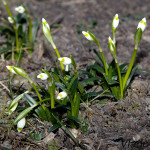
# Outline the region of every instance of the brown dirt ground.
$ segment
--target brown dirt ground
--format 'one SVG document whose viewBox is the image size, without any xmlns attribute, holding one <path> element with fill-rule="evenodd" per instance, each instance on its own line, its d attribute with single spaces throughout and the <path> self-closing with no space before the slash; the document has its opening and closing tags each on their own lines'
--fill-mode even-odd
<svg viewBox="0 0 150 150">
<path fill-rule="evenodd" d="M 78 65 L 83 68 L 84 65 L 93 63 L 95 56 L 91 50 L 97 46 L 89 44 L 87 40 L 79 33 L 77 33 L 77 29 L 83 24 L 83 30 L 87 30 L 93 19 L 97 19 L 97 24 L 92 31 L 99 39 L 105 55 L 108 61 L 112 59 L 107 46 L 107 39 L 111 34 L 111 21 L 113 16 L 117 13 L 119 14 L 120 22 L 117 32 L 117 50 L 119 61 L 120 63 L 129 62 L 132 55 L 134 44 L 134 34 L 136 30 L 138 22 L 145 16 L 147 19 L 147 27 L 143 34 L 136 61 L 139 65 L 139 68 L 150 70 L 150 49 L 149 51 L 150 43 L 150 5 L 149 0 L 133 0 L 135 1 L 127 0 L 77 0 L 28 0 L 24 1 L 20 0 L 13 0 L 8 3 L 15 15 L 14 8 L 22 3 L 27 7 L 34 18 L 40 18 L 44 17 L 50 25 L 57 23 L 61 23 L 61 27 L 54 29 L 52 27 L 52 34 L 58 49 L 62 56 L 66 56 L 73 55 Z M 82 133 L 82 131 L 78 131 L 79 135 L 78 136 L 79 141 L 90 150 L 130 150 L 128 149 L 137 150 L 150 150 L 150 90 L 150 76 L 142 74 L 136 77 L 130 89 L 128 90 L 126 98 L 118 102 L 111 102 L 101 105 L 96 101 L 87 108 L 85 106 L 81 106 L 81 113 L 84 120 L 88 120 L 88 129 L 86 133 Z M 50 66 L 56 58 L 55 53 L 44 37 L 41 28 L 39 29 L 38 36 L 35 50 L 33 54 L 24 58 L 21 65 L 34 79 L 44 66 Z M 0 127 L 0 149 L 4 149 L 4 147 L 10 147 L 13 149 L 48 149 L 47 145 L 42 143 L 41 141 L 38 143 L 30 139 L 27 135 L 28 128 L 23 134 L 19 134 L 13 131 L 12 130 L 8 136 L 8 130 L 3 123 Z M 59 132 L 55 133 L 55 137 L 53 143 L 49 144 L 54 147 L 49 149 L 61 149 L 65 150 L 69 149 L 80 149 L 67 136 L 60 128 Z M 6 65 L 13 63 L 10 61 L 1 62 L 0 73 L 0 79 L 7 79 L 7 74 Z M 47 136 L 47 127 L 48 129 L 50 124 L 38 122 L 39 127 L 33 130 L 44 133 L 44 137 L 43 138 Z M 0 17 L 7 17 L 7 14 L 1 2 L 0 5 Z M 0 100 L 4 102 L 3 98 L 6 94 L 4 87 L 0 86 L 1 93 Z M 28 125 L 31 129 L 34 121 L 28 121 L 31 123 Z M 21 84 L 17 82 L 15 85 Z M 6 85 L 6 82 L 2 82 Z"/>
</svg>

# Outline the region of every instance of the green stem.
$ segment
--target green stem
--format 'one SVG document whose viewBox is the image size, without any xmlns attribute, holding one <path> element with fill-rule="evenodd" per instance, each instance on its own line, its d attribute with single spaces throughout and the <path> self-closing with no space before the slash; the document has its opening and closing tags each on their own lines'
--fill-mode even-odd
<svg viewBox="0 0 150 150">
<path fill-rule="evenodd" d="M 113 40 L 115 47 L 114 53 L 116 56 L 116 41 L 115 34 L 115 30 L 113 29 L 112 28 Z"/>
<path fill-rule="evenodd" d="M 3 3 L 7 11 L 8 15 L 12 18 L 13 18 L 12 14 L 5 0 L 2 0 Z"/>
<path fill-rule="evenodd" d="M 63 66 L 62 62 L 60 62 L 60 65 L 63 72 L 64 75 L 65 73 L 64 64 Z M 60 58 L 60 55 L 57 49 L 58 48 L 54 48 L 55 51 L 58 58 Z"/>
<path fill-rule="evenodd" d="M 118 60 L 115 60 L 117 68 L 119 78 L 120 88 L 121 94 L 121 98 L 123 98 L 123 93 L 122 80 L 121 74 L 118 62 L 116 61 Z"/>
<path fill-rule="evenodd" d="M 32 37 L 32 21 L 28 12 L 26 11 L 27 16 L 29 25 L 29 32 L 28 30 L 29 33 L 28 34 L 30 43 L 33 44 Z"/>
<path fill-rule="evenodd" d="M 37 94 L 38 97 L 41 103 L 42 103 L 42 99 L 36 87 L 33 82 L 30 81 L 30 82 L 32 85 L 34 89 Z M 45 111 L 45 107 L 43 103 L 42 106 Z"/>
<path fill-rule="evenodd" d="M 129 66 L 124 79 L 123 82 L 123 91 L 124 89 L 126 84 L 131 71 L 134 63 L 137 52 L 137 48 L 135 48 L 130 62 Z"/>
<path fill-rule="evenodd" d="M 18 31 L 17 27 L 15 26 L 14 28 L 15 32 L 16 44 L 17 53 L 19 53 L 19 44 Z"/>
<path fill-rule="evenodd" d="M 98 47 L 102 56 L 103 61 L 105 70 L 106 75 L 108 75 L 108 71 L 105 58 L 104 55 L 104 54 L 99 44 L 98 43 Z"/>
</svg>

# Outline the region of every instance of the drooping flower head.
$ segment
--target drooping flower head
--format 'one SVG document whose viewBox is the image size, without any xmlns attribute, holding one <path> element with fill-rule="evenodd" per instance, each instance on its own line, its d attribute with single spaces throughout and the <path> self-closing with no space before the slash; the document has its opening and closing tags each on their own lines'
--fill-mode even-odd
<svg viewBox="0 0 150 150">
<path fill-rule="evenodd" d="M 64 91 L 63 91 L 59 93 L 57 97 L 58 100 L 63 100 L 66 96 L 67 98 L 67 93 Z"/>
<path fill-rule="evenodd" d="M 25 12 L 25 8 L 23 6 L 19 6 L 15 8 L 15 12 L 16 10 L 17 12 L 22 14 L 23 13 Z"/>
<path fill-rule="evenodd" d="M 15 74 L 16 74 L 16 73 L 13 68 L 12 66 L 6 66 L 7 69 L 11 72 Z"/>
<path fill-rule="evenodd" d="M 146 27 L 146 18 L 144 17 L 139 23 L 137 29 L 140 28 L 142 29 L 142 33 L 145 29 Z"/>
<path fill-rule="evenodd" d="M 70 65 L 71 63 L 71 59 L 67 57 L 61 57 L 57 59 L 65 65 Z"/>
<path fill-rule="evenodd" d="M 42 73 L 38 75 L 37 78 L 38 78 L 42 80 L 47 80 L 48 76 L 46 73 Z"/>
<path fill-rule="evenodd" d="M 119 23 L 119 19 L 118 14 L 116 14 L 113 19 L 112 24 L 113 28 L 116 29 L 118 27 Z"/>
<path fill-rule="evenodd" d="M 19 133 L 24 127 L 26 123 L 26 119 L 24 118 L 22 118 L 17 124 L 17 129 Z"/>
<path fill-rule="evenodd" d="M 14 22 L 14 21 L 12 17 L 8 17 L 8 19 L 9 23 L 13 24 Z"/>
<path fill-rule="evenodd" d="M 93 39 L 88 32 L 82 31 L 82 33 L 88 40 L 93 41 Z"/>
</svg>

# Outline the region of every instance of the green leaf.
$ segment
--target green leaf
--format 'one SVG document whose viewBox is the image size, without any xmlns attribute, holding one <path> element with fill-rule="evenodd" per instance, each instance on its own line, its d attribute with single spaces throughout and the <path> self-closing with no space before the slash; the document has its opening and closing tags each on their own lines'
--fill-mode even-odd
<svg viewBox="0 0 150 150">
<path fill-rule="evenodd" d="M 136 71 L 137 71 L 138 65 L 135 65 L 132 69 L 132 70 L 129 76 L 124 89 L 124 94 L 131 83 L 131 81 Z"/>
<path fill-rule="evenodd" d="M 93 64 L 95 65 L 92 65 L 88 68 L 93 69 L 94 69 L 100 73 L 102 74 L 105 73 L 104 69 L 100 66 L 97 64 Z"/>
<path fill-rule="evenodd" d="M 137 69 L 136 72 L 142 72 L 150 74 L 150 71 L 148 71 L 144 69 Z"/>
<path fill-rule="evenodd" d="M 25 93 L 29 93 L 30 91 L 29 90 L 27 91 L 22 94 L 21 94 L 14 99 L 9 106 L 8 109 L 9 110 L 17 103 L 19 102 L 22 97 L 23 99 L 23 97 Z"/>
<path fill-rule="evenodd" d="M 56 124 L 54 124 L 48 131 L 48 132 L 52 132 L 56 130 L 62 126 L 58 123 Z"/>
<path fill-rule="evenodd" d="M 44 137 L 44 134 L 42 133 L 30 133 L 29 136 L 32 140 L 39 142 L 40 142 L 43 137 Z"/>
<path fill-rule="evenodd" d="M 30 107 L 29 107 L 23 111 L 18 115 L 14 121 L 14 124 L 18 124 L 16 123 L 21 120 L 23 118 L 33 109 L 35 109 L 33 108 L 37 106 L 37 104 L 34 105 Z"/>
<path fill-rule="evenodd" d="M 36 39 L 36 37 L 39 26 L 40 22 L 40 20 L 36 20 L 34 24 L 33 23 L 32 32 L 32 37 L 33 43 Z"/>
<path fill-rule="evenodd" d="M 63 118 L 68 118 L 68 119 L 76 122 L 77 123 L 81 122 L 79 121 L 80 120 L 76 118 L 78 117 L 68 115 Z"/>
<path fill-rule="evenodd" d="M 79 111 L 80 103 L 80 97 L 79 93 L 76 93 L 74 97 L 74 101 L 73 99 L 74 103 L 73 108 L 70 108 L 74 110 L 73 111 L 74 117 L 78 118 Z"/>
<path fill-rule="evenodd" d="M 3 48 L 0 50 L 0 54 L 2 54 L 8 52 L 12 50 L 12 46 L 8 46 L 8 47 Z"/>
<path fill-rule="evenodd" d="M 88 85 L 93 85 L 95 81 L 99 81 L 102 80 L 98 77 L 90 77 L 92 78 L 85 79 L 80 83 L 90 84 Z"/>
<path fill-rule="evenodd" d="M 75 61 L 72 55 L 70 56 L 72 64 L 74 68 L 75 74 L 77 77 L 77 72 L 76 65 Z"/>
</svg>

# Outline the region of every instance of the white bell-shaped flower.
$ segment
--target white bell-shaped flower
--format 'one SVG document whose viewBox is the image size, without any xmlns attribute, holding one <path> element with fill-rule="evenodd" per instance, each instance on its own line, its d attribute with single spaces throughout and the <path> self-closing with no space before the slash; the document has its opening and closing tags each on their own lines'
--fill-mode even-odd
<svg viewBox="0 0 150 150">
<path fill-rule="evenodd" d="M 63 100 L 66 96 L 67 98 L 67 93 L 64 91 L 63 91 L 59 93 L 57 97 L 58 100 Z"/>
<path fill-rule="evenodd" d="M 13 68 L 12 66 L 6 66 L 7 69 L 11 72 L 15 74 L 16 74 L 16 73 Z"/>
<path fill-rule="evenodd" d="M 119 18 L 117 13 L 114 17 L 112 24 L 113 28 L 116 29 L 118 27 L 119 23 Z"/>
<path fill-rule="evenodd" d="M 15 8 L 15 12 L 16 11 L 19 13 L 24 13 L 25 12 L 25 8 L 23 6 L 19 6 Z"/>
<path fill-rule="evenodd" d="M 38 75 L 37 74 L 37 78 L 41 79 L 42 80 L 47 80 L 48 76 L 46 73 L 42 73 Z"/>
<path fill-rule="evenodd" d="M 93 41 L 93 39 L 88 32 L 82 31 L 82 33 L 88 40 Z"/>
<path fill-rule="evenodd" d="M 8 19 L 9 23 L 13 24 L 14 22 L 14 21 L 12 17 L 8 17 Z"/>
<path fill-rule="evenodd" d="M 137 29 L 140 28 L 142 29 L 142 33 L 145 29 L 146 27 L 146 18 L 144 17 L 139 23 Z"/>
<path fill-rule="evenodd" d="M 46 20 L 43 18 L 42 19 L 42 24 L 43 32 L 46 33 L 48 28 L 49 31 L 50 29 L 50 27 Z"/>
<path fill-rule="evenodd" d="M 57 59 L 65 65 L 70 65 L 71 63 L 71 59 L 67 57 L 61 57 Z"/>
<path fill-rule="evenodd" d="M 26 119 L 24 118 L 22 118 L 17 124 L 17 129 L 19 133 L 24 127 L 26 123 Z"/>
</svg>

